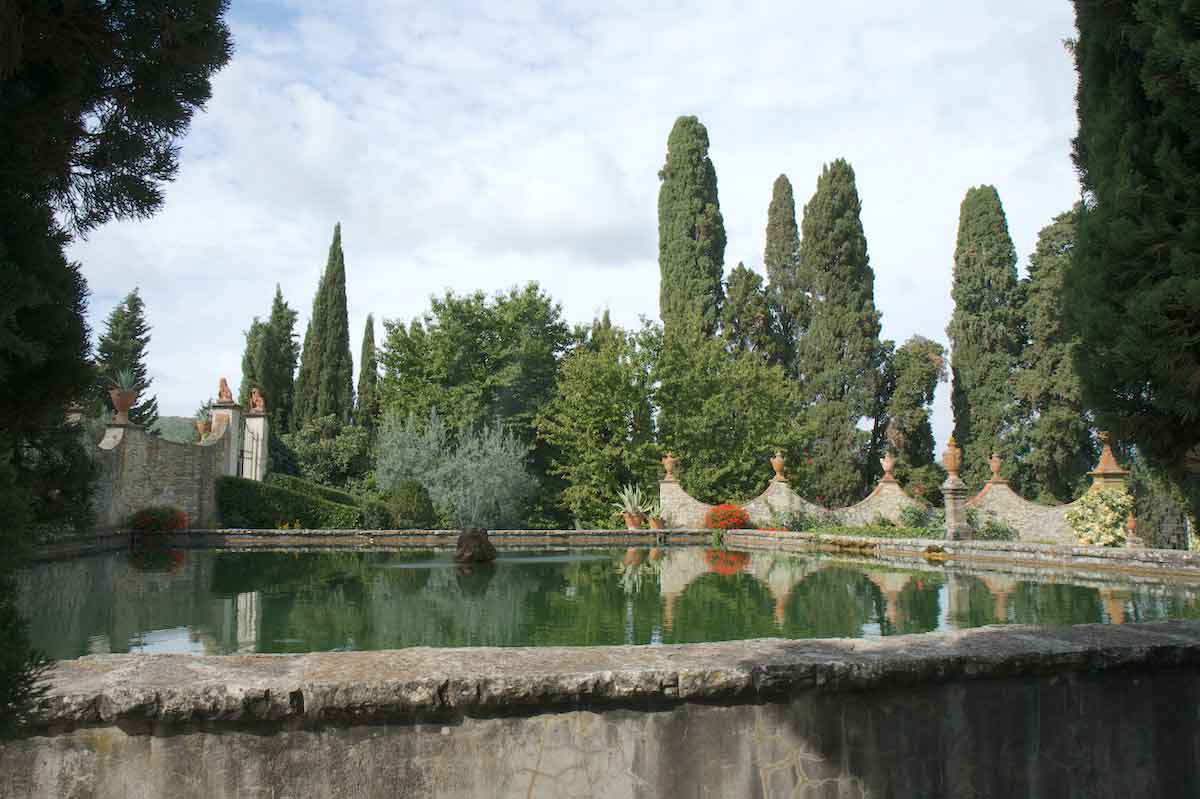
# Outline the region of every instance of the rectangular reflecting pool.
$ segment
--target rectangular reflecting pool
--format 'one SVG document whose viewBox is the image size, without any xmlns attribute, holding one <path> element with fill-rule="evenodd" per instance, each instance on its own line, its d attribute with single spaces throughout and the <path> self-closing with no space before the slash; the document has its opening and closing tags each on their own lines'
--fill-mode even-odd
<svg viewBox="0 0 1200 799">
<path fill-rule="evenodd" d="M 395 649 L 404 647 L 522 646 L 686 643 L 771 637 L 804 638 L 879 636 L 1010 623 L 1053 625 L 1200 618 L 1200 583 L 1095 581 L 1067 576 L 1036 580 L 999 573 L 903 569 L 876 562 L 807 554 L 694 547 L 503 551 L 493 564 L 459 566 L 448 551 L 231 551 L 158 547 L 148 551 L 112 553 L 34 565 L 19 576 L 19 605 L 29 621 L 34 642 L 48 657 L 62 660 L 93 653 L 162 652 L 213 654 Z"/>
</svg>

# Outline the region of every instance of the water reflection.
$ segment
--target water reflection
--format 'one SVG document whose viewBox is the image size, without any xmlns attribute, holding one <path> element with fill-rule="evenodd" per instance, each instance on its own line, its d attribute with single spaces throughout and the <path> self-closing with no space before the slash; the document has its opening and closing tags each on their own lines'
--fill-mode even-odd
<svg viewBox="0 0 1200 799">
<path fill-rule="evenodd" d="M 231 653 L 394 648 L 408 646 L 483 646 L 677 643 L 779 636 L 797 638 L 889 635 L 1004 623 L 1059 624 L 1114 623 L 1200 617 L 1197 585 L 1035 582 L 1001 574 L 967 574 L 934 569 L 909 571 L 825 557 L 703 548 L 631 549 L 502 553 L 496 564 L 458 566 L 444 552 L 247 552 L 181 551 L 112 554 L 35 566 L 19 576 L 19 600 L 29 619 L 34 644 L 58 659 L 111 651 Z"/>
</svg>

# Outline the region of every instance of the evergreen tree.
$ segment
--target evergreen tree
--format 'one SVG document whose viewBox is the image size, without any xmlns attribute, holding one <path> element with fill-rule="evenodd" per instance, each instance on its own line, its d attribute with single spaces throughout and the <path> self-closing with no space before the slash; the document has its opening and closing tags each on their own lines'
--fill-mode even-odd
<svg viewBox="0 0 1200 799">
<path fill-rule="evenodd" d="M 267 325 L 260 321 L 258 317 L 254 317 L 248 330 L 244 332 L 245 342 L 241 365 L 241 379 L 238 395 L 238 403 L 244 408 L 249 408 L 251 402 L 253 389 L 258 387 L 262 393 L 261 381 L 257 368 L 261 365 L 260 354 L 262 347 L 262 339 Z"/>
<path fill-rule="evenodd" d="M 799 269 L 811 282 L 813 295 L 809 328 L 800 344 L 800 375 L 804 398 L 814 416 L 810 421 L 819 438 L 814 443 L 815 488 L 826 504 L 847 504 L 859 500 L 867 482 L 878 469 L 874 442 L 883 438 L 862 433 L 858 428 L 861 418 L 879 416 L 887 405 L 884 375 L 884 345 L 880 340 L 880 315 L 874 306 L 874 280 L 861 221 L 861 205 L 851 164 L 839 159 L 824 167 L 813 196 L 804 209 Z"/>
<path fill-rule="evenodd" d="M 1007 470 L 1014 468 L 1014 442 L 1008 438 L 1018 417 L 1013 397 L 1012 378 L 1025 338 L 1022 328 L 1020 291 L 1017 279 L 1016 256 L 999 195 L 993 186 L 979 186 L 968 190 L 961 207 L 953 275 L 952 295 L 955 306 L 947 331 L 951 344 L 952 404 L 954 416 L 954 436 L 963 450 L 962 478 L 971 488 L 979 488 L 990 474 L 988 460 L 993 450 L 1003 454 Z"/>
<path fill-rule="evenodd" d="M 353 407 L 353 378 L 349 339 L 345 268 L 339 223 L 335 227 L 325 271 L 319 283 L 304 341 L 295 388 L 292 427 L 298 430 L 310 421 L 332 415 L 342 424 L 349 423 Z"/>
<path fill-rule="evenodd" d="M 1088 201 L 1079 221 L 1077 249 L 1068 267 L 1064 297 L 1068 319 L 1080 336 L 1076 357 L 1085 404 L 1096 412 L 1098 423 L 1134 443 L 1148 462 L 1169 472 L 1191 499 L 1194 512 L 1200 513 L 1200 477 L 1185 476 L 1188 450 L 1200 457 L 1200 365 L 1200 194 L 1196 187 L 1200 172 L 1200 68 L 1200 7 L 1175 0 L 1143 0 L 1134 4 L 1075 0 L 1078 38 L 1073 47 L 1077 72 L 1078 135 L 1074 142 L 1074 157 Z"/>
<path fill-rule="evenodd" d="M 758 353 L 764 357 L 770 357 L 775 343 L 772 314 L 767 292 L 763 285 L 762 277 L 739 262 L 729 275 L 725 301 L 722 311 L 722 333 L 732 349 Z"/>
<path fill-rule="evenodd" d="M 709 141 L 706 129 L 695 116 L 682 116 L 677 119 L 670 134 L 665 165 L 659 173 L 661 182 L 658 207 L 659 223 L 660 311 L 666 336 L 672 335 L 688 320 L 698 324 L 705 335 L 712 335 L 717 328 L 722 302 L 722 280 L 726 237 L 718 200 L 716 172 L 708 154 Z"/>
<path fill-rule="evenodd" d="M 294 330 L 298 314 L 285 301 L 278 283 L 266 326 L 265 334 L 259 346 L 260 350 L 256 355 L 257 363 L 254 371 L 259 381 L 260 390 L 266 402 L 268 415 L 273 429 L 281 433 L 292 430 L 291 416 L 295 376 L 299 354 L 299 344 Z"/>
<path fill-rule="evenodd" d="M 921 336 L 913 336 L 896 351 L 892 363 L 894 387 L 887 414 L 886 442 L 897 463 L 895 471 L 898 478 L 910 488 L 910 493 L 918 493 L 933 502 L 942 472 L 935 462 L 935 443 L 930 419 L 937 383 L 946 381 L 947 373 L 944 346 Z"/>
<path fill-rule="evenodd" d="M 1030 258 L 1027 280 L 1023 282 L 1024 314 L 1028 335 L 1015 385 L 1023 416 L 1020 441 L 1021 457 L 1015 476 L 1019 491 L 1044 501 L 1068 502 L 1088 487 L 1087 475 L 1099 457 L 1092 438 L 1089 415 L 1082 402 L 1079 378 L 1072 358 L 1079 341 L 1065 329 L 1062 310 L 1064 274 L 1075 245 L 1078 208 L 1060 215 L 1040 233 L 1034 254 Z"/>
<path fill-rule="evenodd" d="M 360 371 L 356 396 L 355 422 L 366 429 L 374 429 L 379 408 L 377 392 L 378 371 L 374 335 L 374 320 L 372 314 L 368 314 L 365 325 L 360 357 Z"/>
<path fill-rule="evenodd" d="M 807 330 L 810 310 L 807 284 L 800 274 L 799 240 L 792 186 L 786 175 L 780 174 L 775 182 L 769 206 L 764 261 L 768 279 L 768 290 L 778 341 L 772 360 L 784 366 L 792 376 L 800 372 L 796 361 L 798 342 Z"/>
<path fill-rule="evenodd" d="M 98 342 L 97 372 L 100 382 L 98 389 L 101 396 L 111 410 L 111 401 L 108 390 L 122 371 L 129 370 L 135 378 L 139 401 L 129 411 L 130 421 L 149 431 L 158 419 L 157 397 L 147 393 L 152 382 L 145 361 L 147 347 L 151 339 L 149 326 L 145 318 L 145 306 L 135 287 L 110 313 L 105 323 L 105 330 Z"/>
</svg>

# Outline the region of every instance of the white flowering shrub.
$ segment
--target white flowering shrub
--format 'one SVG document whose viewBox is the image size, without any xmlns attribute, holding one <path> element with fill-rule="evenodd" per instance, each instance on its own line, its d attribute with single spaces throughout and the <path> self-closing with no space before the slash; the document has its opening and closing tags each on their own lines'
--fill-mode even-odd
<svg viewBox="0 0 1200 799">
<path fill-rule="evenodd" d="M 1124 487 L 1108 487 L 1089 490 L 1066 511 L 1066 518 L 1081 544 L 1114 547 L 1124 545 L 1126 538 L 1126 523 L 1133 507 L 1133 496 Z"/>
</svg>

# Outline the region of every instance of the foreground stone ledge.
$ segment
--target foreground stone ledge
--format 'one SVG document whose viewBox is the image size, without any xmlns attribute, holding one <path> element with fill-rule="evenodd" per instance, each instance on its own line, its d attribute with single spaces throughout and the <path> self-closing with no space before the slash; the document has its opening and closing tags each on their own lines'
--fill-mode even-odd
<svg viewBox="0 0 1200 799">
<path fill-rule="evenodd" d="M 805 691 L 833 692 L 932 685 L 955 681 L 1131 669 L 1200 668 L 1200 621 L 1136 625 L 1085 625 L 1058 628 L 1014 626 L 869 639 L 797 640 L 768 639 L 671 646 L 434 649 L 240 656 L 148 655 L 97 655 L 59 663 L 50 674 L 48 694 L 41 703 L 34 728 L 59 729 L 113 723 L 184 725 L 198 723 L 319 725 L 323 723 L 418 722 L 614 707 L 650 708 L 687 702 L 741 704 L 785 699 Z"/>
</svg>

